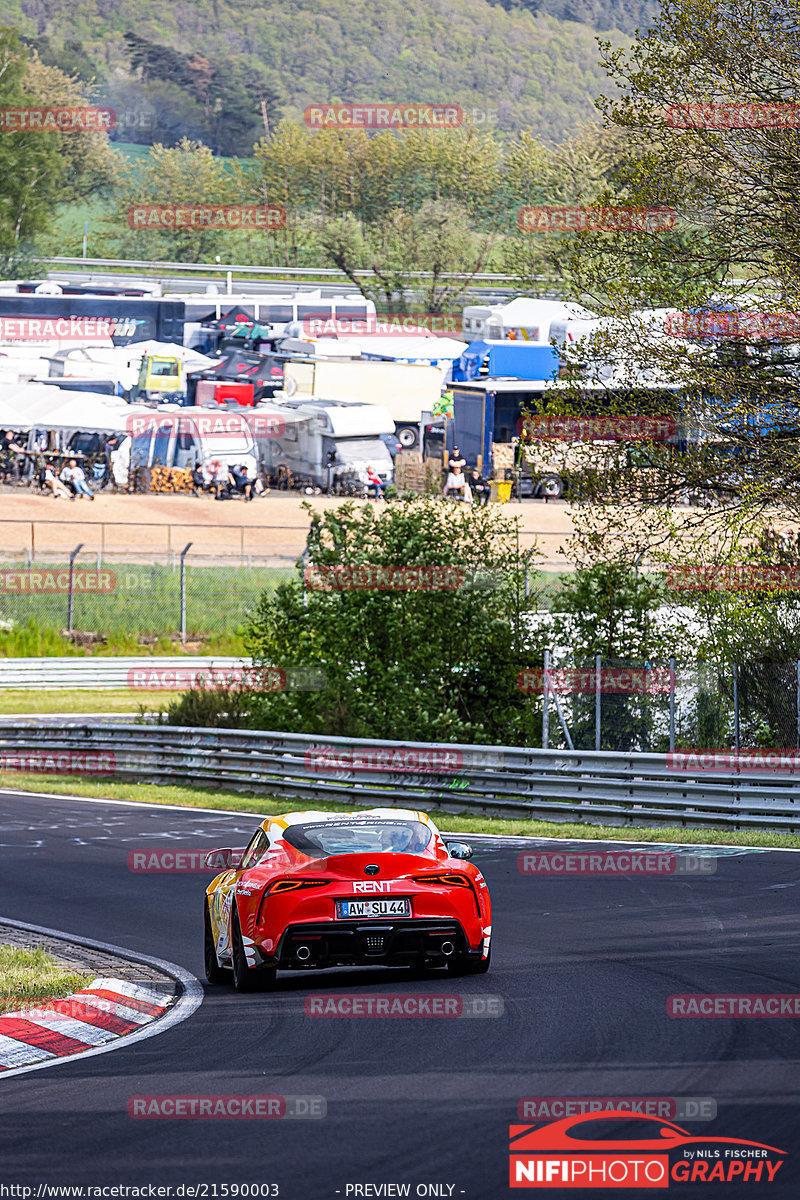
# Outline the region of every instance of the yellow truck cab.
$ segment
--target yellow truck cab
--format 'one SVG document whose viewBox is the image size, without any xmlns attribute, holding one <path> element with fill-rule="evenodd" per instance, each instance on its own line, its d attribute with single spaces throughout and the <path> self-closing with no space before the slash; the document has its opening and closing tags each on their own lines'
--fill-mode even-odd
<svg viewBox="0 0 800 1200">
<path fill-rule="evenodd" d="M 170 356 L 151 354 L 142 358 L 138 382 L 132 391 L 131 397 L 134 401 L 157 400 L 173 398 L 175 393 L 184 391 L 185 384 L 182 365 L 178 358 Z"/>
</svg>

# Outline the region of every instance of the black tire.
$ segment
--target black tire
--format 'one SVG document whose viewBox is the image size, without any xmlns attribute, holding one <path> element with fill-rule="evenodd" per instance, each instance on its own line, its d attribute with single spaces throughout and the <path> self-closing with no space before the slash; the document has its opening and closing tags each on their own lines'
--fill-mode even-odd
<svg viewBox="0 0 800 1200">
<path fill-rule="evenodd" d="M 231 971 L 219 966 L 215 947 L 207 901 L 204 906 L 204 955 L 205 975 L 208 983 L 215 986 L 230 982 Z"/>
<path fill-rule="evenodd" d="M 484 974 L 488 972 L 491 960 L 491 948 L 489 953 L 485 959 L 477 960 L 469 956 L 463 955 L 459 955 L 452 961 L 448 963 L 448 970 L 452 975 L 460 976 Z"/>
<path fill-rule="evenodd" d="M 538 483 L 538 494 L 541 496 L 546 496 L 557 499 L 562 497 L 564 490 L 564 483 L 562 478 L 556 474 L 552 473 L 543 476 Z"/>
<path fill-rule="evenodd" d="M 249 967 L 246 960 L 236 906 L 234 901 L 232 920 L 232 946 L 233 980 L 234 988 L 240 992 L 249 992 L 272 989 L 276 980 L 276 968 L 261 968 L 257 969 Z"/>
</svg>

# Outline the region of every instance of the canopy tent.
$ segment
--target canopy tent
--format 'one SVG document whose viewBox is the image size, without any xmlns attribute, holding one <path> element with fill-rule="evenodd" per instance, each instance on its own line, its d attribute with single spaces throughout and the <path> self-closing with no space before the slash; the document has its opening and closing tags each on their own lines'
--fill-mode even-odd
<svg viewBox="0 0 800 1200">
<path fill-rule="evenodd" d="M 153 410 L 145 406 L 128 404 L 119 398 L 87 392 L 63 392 L 44 384 L 29 383 L 0 387 L 0 412 L 8 410 L 10 414 L 6 428 L 29 432 L 28 445 L 32 450 L 39 440 L 37 433 L 47 432 L 55 435 L 50 440 L 60 447 L 65 446 L 73 433 L 123 433 L 132 416 L 146 414 L 152 417 Z"/>
</svg>

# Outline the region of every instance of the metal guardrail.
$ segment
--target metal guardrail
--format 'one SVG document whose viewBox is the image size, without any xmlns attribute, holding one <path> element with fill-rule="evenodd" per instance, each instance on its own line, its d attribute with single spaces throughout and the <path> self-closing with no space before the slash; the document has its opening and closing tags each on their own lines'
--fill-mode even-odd
<svg viewBox="0 0 800 1200">
<path fill-rule="evenodd" d="M 506 817 L 609 824 L 741 829 L 768 828 L 790 833 L 800 832 L 800 782 L 789 774 L 691 771 L 669 769 L 665 755 L 570 751 L 444 744 L 414 744 L 279 733 L 125 724 L 86 723 L 76 718 L 71 722 L 7 721 L 0 726 L 0 782 L 12 787 L 15 772 L 108 776 L 156 784 L 187 783 L 302 801 L 336 801 L 352 806 L 397 806 Z"/>
<path fill-rule="evenodd" d="M 250 661 L 237 657 L 174 655 L 154 656 L 106 657 L 91 655 L 86 657 L 0 658 L 0 689 L 85 690 L 124 689 L 159 690 L 175 687 L 185 690 L 197 675 L 223 677 L 227 674 L 235 675 L 250 665 Z"/>
<path fill-rule="evenodd" d="M 263 265 L 259 266 L 238 264 L 169 262 L 141 260 L 127 260 L 57 256 L 34 260 L 42 262 L 88 267 L 113 267 L 134 268 L 140 270 L 169 270 L 223 274 L 229 271 L 264 276 L 278 274 L 301 279 L 307 276 L 322 276 L 346 283 L 352 282 L 345 272 L 337 268 L 291 267 Z M 438 274 L 437 278 L 449 280 L 473 282 L 519 282 L 516 276 L 506 274 L 488 273 L 455 272 Z M 416 271 L 396 272 L 399 276 L 409 278 L 434 278 L 434 271 Z M 371 268 L 362 268 L 357 273 L 367 277 L 375 275 L 376 271 Z"/>
</svg>

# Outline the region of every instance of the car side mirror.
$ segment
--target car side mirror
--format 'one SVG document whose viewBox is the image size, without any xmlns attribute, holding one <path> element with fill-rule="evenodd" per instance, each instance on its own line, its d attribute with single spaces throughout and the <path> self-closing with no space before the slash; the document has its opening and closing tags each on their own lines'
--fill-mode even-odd
<svg viewBox="0 0 800 1200">
<path fill-rule="evenodd" d="M 209 851 L 206 855 L 204 862 L 206 869 L 220 871 L 237 867 L 241 864 L 244 851 L 240 849 L 226 848 L 220 848 Z"/>
<path fill-rule="evenodd" d="M 473 854 L 473 849 L 469 844 L 461 842 L 450 842 L 446 844 L 449 855 L 453 858 L 466 860 L 471 858 Z"/>
</svg>

